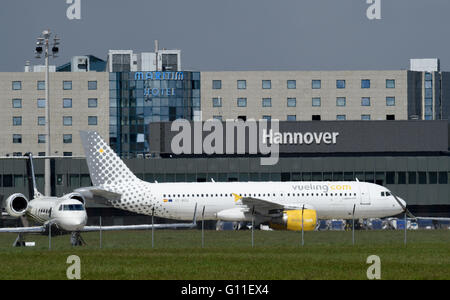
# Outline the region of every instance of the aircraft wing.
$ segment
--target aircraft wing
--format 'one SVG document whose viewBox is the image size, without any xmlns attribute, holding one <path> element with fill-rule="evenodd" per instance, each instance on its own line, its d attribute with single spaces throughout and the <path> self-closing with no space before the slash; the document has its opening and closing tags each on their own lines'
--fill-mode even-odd
<svg viewBox="0 0 450 300">
<path fill-rule="evenodd" d="M 155 224 L 133 225 L 107 226 L 85 226 L 82 232 L 106 231 L 111 231 L 134 230 L 139 230 L 162 229 L 181 229 L 179 228 L 190 229 L 197 227 L 197 203 L 195 206 L 193 218 L 192 223 L 185 223 L 163 224 Z"/>
<path fill-rule="evenodd" d="M 279 213 L 284 210 L 300 210 L 304 207 L 306 209 L 310 209 L 313 207 L 306 205 L 304 206 L 301 204 L 284 205 L 270 201 L 251 197 L 243 197 L 236 194 L 232 194 L 235 198 L 236 203 L 246 206 L 250 211 L 254 211 L 259 214 L 264 215 L 271 215 L 275 213 Z"/>
<path fill-rule="evenodd" d="M 138 230 L 164 229 L 182 229 L 180 228 L 189 229 L 194 228 L 198 225 L 195 223 L 190 223 L 186 224 L 184 223 L 181 223 L 177 224 L 157 224 L 152 225 L 150 224 L 146 225 L 142 225 L 108 226 L 85 226 L 82 232 L 88 232 L 107 231 Z"/>
<path fill-rule="evenodd" d="M 96 186 L 92 187 L 87 187 L 76 189 L 74 192 L 80 193 L 82 196 L 99 204 L 101 204 L 109 206 L 111 205 L 111 201 L 116 200 L 120 200 L 121 196 L 121 194 L 109 191 L 104 188 L 100 186 Z"/>
<path fill-rule="evenodd" d="M 440 217 L 416 217 L 416 216 L 413 218 L 412 219 L 424 220 L 428 220 L 445 221 L 450 221 L 450 218 Z"/>
<path fill-rule="evenodd" d="M 45 227 L 41 226 L 37 227 L 26 227 L 8 228 L 0 228 L 0 233 L 41 233 L 45 232 Z"/>
</svg>

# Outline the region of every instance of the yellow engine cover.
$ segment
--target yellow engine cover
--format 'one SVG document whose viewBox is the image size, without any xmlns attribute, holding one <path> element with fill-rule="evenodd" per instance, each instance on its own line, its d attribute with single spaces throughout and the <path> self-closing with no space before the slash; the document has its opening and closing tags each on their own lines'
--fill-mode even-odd
<svg viewBox="0 0 450 300">
<path fill-rule="evenodd" d="M 287 215 L 287 230 L 296 231 L 302 231 L 302 210 L 292 210 L 290 211 L 284 211 Z M 303 212 L 303 223 L 304 231 L 312 231 L 315 229 L 317 222 L 317 214 L 315 210 L 305 209 Z"/>
<path fill-rule="evenodd" d="M 287 210 L 289 211 L 284 211 L 283 216 L 283 222 L 274 222 L 270 224 L 270 228 L 277 229 L 295 231 L 302 231 L 302 210 Z M 313 231 L 317 224 L 317 211 L 310 209 L 305 209 L 303 212 L 303 225 L 304 231 Z"/>
</svg>

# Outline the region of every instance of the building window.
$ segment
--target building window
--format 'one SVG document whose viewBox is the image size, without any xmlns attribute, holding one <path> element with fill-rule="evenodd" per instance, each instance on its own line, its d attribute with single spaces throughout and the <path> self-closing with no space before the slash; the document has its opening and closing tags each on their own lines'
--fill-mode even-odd
<svg viewBox="0 0 450 300">
<path fill-rule="evenodd" d="M 296 115 L 288 115 L 287 117 L 287 121 L 296 121 L 297 120 Z"/>
<path fill-rule="evenodd" d="M 296 89 L 296 80 L 288 80 L 287 83 L 287 88 L 290 89 Z"/>
<path fill-rule="evenodd" d="M 72 81 L 63 81 L 63 90 L 72 90 Z"/>
<path fill-rule="evenodd" d="M 220 80 L 213 80 L 212 85 L 213 83 L 213 89 L 221 89 L 222 87 L 222 81 Z"/>
<path fill-rule="evenodd" d="M 417 184 L 417 173 L 415 172 L 408 172 L 408 184 Z"/>
<path fill-rule="evenodd" d="M 395 88 L 395 80 L 391 79 L 387 79 L 386 82 L 386 88 Z"/>
<path fill-rule="evenodd" d="M 46 99 L 38 99 L 37 102 L 37 107 L 40 108 L 45 108 L 46 106 Z"/>
<path fill-rule="evenodd" d="M 312 98 L 312 106 L 315 107 L 320 107 L 321 105 L 321 98 L 319 97 L 316 97 Z"/>
<path fill-rule="evenodd" d="M 315 121 L 320 121 L 321 119 L 321 115 L 312 115 L 312 120 Z"/>
<path fill-rule="evenodd" d="M 38 142 L 39 144 L 43 144 L 46 143 L 46 135 L 44 134 L 39 134 L 38 137 Z"/>
<path fill-rule="evenodd" d="M 70 157 L 74 154 L 71 152 L 63 152 L 63 156 L 66 157 Z"/>
<path fill-rule="evenodd" d="M 38 81 L 37 84 L 37 90 L 45 90 L 45 81 Z"/>
<path fill-rule="evenodd" d="M 338 97 L 336 100 L 336 105 L 340 107 L 342 107 L 346 106 L 346 98 L 344 97 Z"/>
<path fill-rule="evenodd" d="M 213 105 L 213 107 L 222 107 L 222 102 L 221 98 L 217 97 L 212 99 Z"/>
<path fill-rule="evenodd" d="M 72 117 L 70 116 L 64 116 L 63 119 L 63 125 L 66 126 L 72 126 Z"/>
<path fill-rule="evenodd" d="M 13 143 L 16 144 L 21 144 L 22 142 L 22 135 L 20 134 L 13 134 Z"/>
<path fill-rule="evenodd" d="M 263 80 L 262 83 L 262 88 L 265 89 L 271 89 L 271 80 Z"/>
<path fill-rule="evenodd" d="M 336 120 L 341 121 L 347 120 L 346 119 L 346 115 L 337 115 L 336 118 Z"/>
<path fill-rule="evenodd" d="M 223 120 L 222 116 L 213 116 L 213 119 L 216 120 L 222 121 Z"/>
<path fill-rule="evenodd" d="M 272 99 L 270 98 L 263 98 L 262 102 L 262 106 L 265 107 L 272 107 Z"/>
<path fill-rule="evenodd" d="M 240 107 L 247 107 L 247 98 L 238 98 L 237 101 L 237 106 Z"/>
<path fill-rule="evenodd" d="M 240 89 L 246 89 L 247 87 L 246 80 L 238 80 L 237 83 L 237 88 Z"/>
<path fill-rule="evenodd" d="M 39 117 L 38 118 L 38 126 L 45 126 L 45 117 L 41 116 Z"/>
<path fill-rule="evenodd" d="M 363 97 L 361 101 L 361 106 L 370 106 L 371 104 L 370 97 Z"/>
<path fill-rule="evenodd" d="M 271 121 L 271 116 L 267 115 L 265 115 L 261 118 L 264 120 Z"/>
<path fill-rule="evenodd" d="M 386 120 L 395 120 L 395 115 L 386 115 Z"/>
<path fill-rule="evenodd" d="M 321 80 L 312 80 L 312 89 L 321 89 Z"/>
<path fill-rule="evenodd" d="M 12 90 L 21 90 L 22 88 L 22 82 L 20 81 L 13 81 L 12 84 Z"/>
<path fill-rule="evenodd" d="M 13 117 L 13 126 L 21 126 L 22 124 L 22 117 L 20 116 L 15 116 L 17 117 Z"/>
<path fill-rule="evenodd" d="M 89 98 L 88 101 L 88 107 L 91 108 L 97 108 L 98 106 L 98 99 L 96 98 Z"/>
<path fill-rule="evenodd" d="M 88 81 L 88 90 L 97 90 L 97 81 Z"/>
<path fill-rule="evenodd" d="M 395 106 L 396 102 L 395 104 L 395 97 L 386 97 L 386 106 Z"/>
<path fill-rule="evenodd" d="M 12 107 L 15 108 L 22 108 L 22 99 L 13 99 L 12 102 Z"/>
<path fill-rule="evenodd" d="M 290 107 L 296 107 L 297 105 L 297 103 L 296 98 L 288 98 L 287 101 L 287 106 Z"/>
<path fill-rule="evenodd" d="M 427 184 L 427 173 L 425 172 L 418 172 L 418 184 Z"/>
<path fill-rule="evenodd" d="M 63 137 L 63 143 L 66 144 L 72 144 L 72 134 L 64 134 Z"/>
<path fill-rule="evenodd" d="M 346 81 L 344 80 L 336 80 L 336 88 L 339 89 L 345 89 L 346 87 Z"/>
<path fill-rule="evenodd" d="M 68 98 L 64 98 L 66 99 L 63 99 L 63 108 L 72 108 L 72 99 Z"/>
<path fill-rule="evenodd" d="M 371 85 L 371 84 L 369 79 L 365 79 L 361 80 L 361 88 L 365 89 L 369 89 Z"/>
<path fill-rule="evenodd" d="M 361 115 L 361 120 L 362 120 L 366 121 L 371 120 L 371 116 L 369 115 Z"/>
<path fill-rule="evenodd" d="M 88 125 L 92 125 L 93 126 L 97 125 L 97 116 L 88 116 Z"/>
<path fill-rule="evenodd" d="M 439 184 L 448 184 L 448 173 L 446 172 L 439 172 Z"/>
</svg>

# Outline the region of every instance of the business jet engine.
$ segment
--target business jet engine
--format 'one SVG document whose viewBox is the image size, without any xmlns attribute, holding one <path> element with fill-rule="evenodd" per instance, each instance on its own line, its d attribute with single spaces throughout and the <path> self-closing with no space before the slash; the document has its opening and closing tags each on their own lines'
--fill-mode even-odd
<svg viewBox="0 0 450 300">
<path fill-rule="evenodd" d="M 282 217 L 272 219 L 269 224 L 270 228 L 281 230 L 298 231 L 302 231 L 302 223 L 304 231 L 312 231 L 316 228 L 317 222 L 317 212 L 312 209 L 305 209 L 302 214 L 302 210 L 287 210 L 283 212 Z M 303 217 L 303 222 L 301 221 Z"/>
<path fill-rule="evenodd" d="M 69 199 L 72 200 L 76 200 L 80 202 L 84 205 L 85 203 L 85 198 L 79 193 L 71 193 L 66 195 L 62 198 L 69 200 Z"/>
<path fill-rule="evenodd" d="M 28 207 L 28 199 L 22 194 L 14 194 L 7 198 L 5 205 L 5 208 L 7 212 L 10 216 L 18 218 L 19 217 L 24 216 Z"/>
</svg>

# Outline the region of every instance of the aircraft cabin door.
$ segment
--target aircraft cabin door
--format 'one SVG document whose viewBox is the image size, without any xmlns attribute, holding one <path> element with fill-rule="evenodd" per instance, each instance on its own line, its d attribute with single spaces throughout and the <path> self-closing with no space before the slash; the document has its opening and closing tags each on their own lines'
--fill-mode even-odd
<svg viewBox="0 0 450 300">
<path fill-rule="evenodd" d="M 369 186 L 367 185 L 360 185 L 360 204 L 363 205 L 370 205 L 371 203 L 370 197 Z"/>
</svg>

